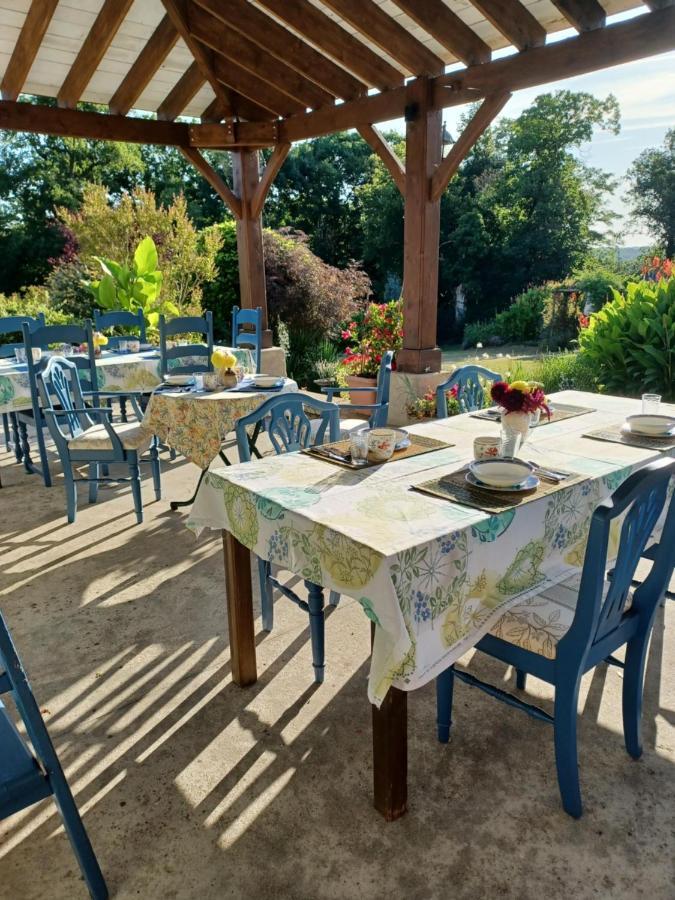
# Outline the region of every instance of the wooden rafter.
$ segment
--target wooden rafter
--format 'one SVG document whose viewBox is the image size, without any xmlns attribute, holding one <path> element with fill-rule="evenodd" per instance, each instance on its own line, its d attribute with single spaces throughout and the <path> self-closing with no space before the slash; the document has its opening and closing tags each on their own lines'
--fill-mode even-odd
<svg viewBox="0 0 675 900">
<path fill-rule="evenodd" d="M 246 0 L 228 0 L 227 5 L 218 0 L 194 0 L 197 4 L 256 43 L 259 47 L 338 97 L 346 100 L 366 92 L 366 85 L 271 18 Z"/>
<path fill-rule="evenodd" d="M 486 18 L 499 31 L 517 48 L 521 50 L 544 45 L 546 41 L 546 30 L 520 0 L 471 0 L 473 6 L 483 13 Z"/>
<path fill-rule="evenodd" d="M 242 215 L 242 205 L 240 200 L 228 186 L 216 170 L 214 169 L 197 149 L 188 147 L 181 147 L 180 150 L 183 155 L 202 175 L 226 204 L 236 219 L 241 219 Z"/>
<path fill-rule="evenodd" d="M 324 4 L 357 29 L 364 37 L 373 42 L 399 63 L 404 66 L 412 73 L 419 75 L 435 75 L 444 70 L 443 61 L 413 36 L 409 32 L 372 0 L 323 0 Z"/>
<path fill-rule="evenodd" d="M 492 49 L 441 0 L 392 0 L 396 5 L 447 49 L 467 65 L 472 65 L 490 61 Z"/>
<path fill-rule="evenodd" d="M 403 73 L 384 60 L 307 0 L 258 0 L 258 4 L 266 8 L 282 21 L 301 34 L 348 70 L 364 80 L 369 86 L 384 89 L 403 84 Z"/>
<path fill-rule="evenodd" d="M 105 0 L 86 38 L 57 95 L 58 106 L 72 108 L 77 104 L 110 45 L 134 0 Z"/>
<path fill-rule="evenodd" d="M 675 0 L 642 0 L 648 8 L 652 10 L 657 10 L 664 9 L 675 4 Z"/>
<path fill-rule="evenodd" d="M 133 106 L 177 42 L 178 38 L 178 33 L 168 15 L 165 15 L 159 24 L 110 100 L 109 105 L 110 111 L 116 114 L 125 115 Z"/>
<path fill-rule="evenodd" d="M 161 120 L 170 121 L 178 117 L 195 95 L 206 82 L 201 68 L 195 60 L 180 78 L 157 110 L 157 117 Z"/>
<path fill-rule="evenodd" d="M 4 74 L 0 88 L 1 95 L 3 100 L 16 100 L 21 91 L 57 5 L 58 0 L 32 0 L 21 31 Z"/>
<path fill-rule="evenodd" d="M 216 96 L 204 110 L 201 115 L 201 122 L 211 124 L 220 123 L 225 117 L 225 111 L 222 104 Z"/>
<path fill-rule="evenodd" d="M 290 143 L 276 145 L 268 161 L 250 200 L 249 216 L 253 219 L 257 219 L 261 214 L 267 195 L 272 184 L 284 162 L 291 148 Z"/>
<path fill-rule="evenodd" d="M 278 116 L 285 116 L 305 109 L 304 104 L 291 98 L 265 80 L 257 76 L 230 60 L 214 55 L 213 65 L 216 76 L 221 84 L 225 85 L 237 93 L 246 97 Z"/>
<path fill-rule="evenodd" d="M 581 32 L 602 28 L 606 21 L 606 12 L 597 0 L 551 0 L 572 26 Z"/>
<path fill-rule="evenodd" d="M 334 96 L 299 73 L 273 57 L 238 31 L 233 29 L 198 6 L 191 4 L 189 8 L 189 21 L 191 32 L 197 39 L 218 54 L 270 83 L 293 99 L 300 101 L 303 107 L 317 107 L 333 102 Z"/>
<path fill-rule="evenodd" d="M 405 193 L 405 166 L 381 132 L 371 124 L 359 125 L 357 131 L 379 157 L 389 173 L 401 194 Z"/>
<path fill-rule="evenodd" d="M 432 176 L 430 182 L 430 198 L 433 203 L 442 196 L 450 180 L 457 171 L 459 166 L 473 146 L 511 97 L 511 92 L 505 91 L 486 98 L 473 116 L 451 148 L 448 154 L 441 162 Z"/>
</svg>

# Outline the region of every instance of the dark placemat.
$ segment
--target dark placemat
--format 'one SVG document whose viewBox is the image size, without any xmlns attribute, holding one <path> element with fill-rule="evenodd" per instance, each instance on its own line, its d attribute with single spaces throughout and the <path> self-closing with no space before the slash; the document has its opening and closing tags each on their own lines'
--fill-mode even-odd
<svg viewBox="0 0 675 900">
<path fill-rule="evenodd" d="M 540 420 L 538 424 L 531 427 L 537 427 L 593 412 L 596 411 L 592 408 L 583 407 L 565 404 L 554 403 L 550 419 L 542 412 Z M 471 417 L 497 422 L 501 422 L 501 411 L 495 407 L 489 408 L 470 413 Z"/>
<path fill-rule="evenodd" d="M 473 486 L 466 481 L 467 465 L 457 471 L 410 487 L 414 490 L 451 501 L 461 505 L 478 509 L 491 514 L 498 514 L 531 501 L 588 480 L 589 476 L 572 473 L 563 482 L 557 483 L 547 482 L 542 479 L 537 487 L 527 492 L 493 491 Z"/>
<path fill-rule="evenodd" d="M 424 454 L 438 450 L 450 448 L 453 444 L 416 434 L 409 434 L 411 442 L 409 446 L 395 451 L 391 458 L 383 462 L 367 462 L 361 465 L 355 465 L 349 456 L 350 440 L 348 439 L 330 443 L 325 443 L 316 448 L 312 447 L 301 451 L 307 454 L 326 462 L 345 467 L 354 471 L 363 470 L 375 466 L 383 465 L 391 462 Z M 345 456 L 345 460 L 339 460 L 321 453 L 321 450 L 327 448 Z"/>
<path fill-rule="evenodd" d="M 656 437 L 646 436 L 629 433 L 625 433 L 621 430 L 622 426 L 611 426 L 606 428 L 596 430 L 583 434 L 582 437 L 598 440 L 619 443 L 643 449 L 649 449 L 663 451 L 675 449 L 675 437 Z"/>
</svg>

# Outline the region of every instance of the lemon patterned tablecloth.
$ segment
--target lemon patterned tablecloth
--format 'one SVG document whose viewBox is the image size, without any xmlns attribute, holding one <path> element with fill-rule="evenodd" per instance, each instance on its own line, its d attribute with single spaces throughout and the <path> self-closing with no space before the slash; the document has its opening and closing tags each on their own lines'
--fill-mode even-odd
<svg viewBox="0 0 675 900">
<path fill-rule="evenodd" d="M 121 354 L 105 351 L 96 361 L 98 385 L 101 390 L 114 391 L 136 391 L 149 392 L 161 382 L 159 351 Z M 31 401 L 27 367 L 23 365 L 18 365 L 12 360 L 0 360 L 0 413 L 30 409 Z M 231 350 L 237 357 L 239 363 L 254 370 L 254 361 L 251 351 L 246 349 Z M 183 358 L 173 364 L 185 364 Z M 198 358 L 198 362 L 202 363 L 204 358 Z"/>
<path fill-rule="evenodd" d="M 143 430 L 150 434 L 155 434 L 164 442 L 203 469 L 207 469 L 220 450 L 222 443 L 234 429 L 237 420 L 258 407 L 272 392 L 257 391 L 186 392 L 164 391 L 152 394 L 143 419 Z M 291 379 L 285 379 L 281 392 L 298 391 L 297 383 Z"/>
<path fill-rule="evenodd" d="M 587 475 L 588 480 L 495 516 L 410 490 L 410 485 L 449 473 L 471 459 L 474 436 L 499 432 L 499 425 L 464 416 L 414 426 L 412 430 L 455 443 L 454 447 L 355 473 L 306 455 L 291 454 L 209 471 L 194 503 L 188 526 L 197 532 L 204 528 L 225 528 L 254 553 L 304 578 L 356 598 L 376 626 L 369 680 L 369 698 L 379 705 L 391 684 L 409 691 L 426 683 L 471 648 L 513 604 L 581 571 L 591 511 L 636 468 L 659 456 L 658 452 L 581 438 L 585 431 L 622 420 L 640 408 L 637 401 L 569 391 L 552 398 L 593 408 L 594 412 L 535 430 L 523 456 Z M 556 623 L 542 620 L 535 628 L 556 635 Z"/>
</svg>

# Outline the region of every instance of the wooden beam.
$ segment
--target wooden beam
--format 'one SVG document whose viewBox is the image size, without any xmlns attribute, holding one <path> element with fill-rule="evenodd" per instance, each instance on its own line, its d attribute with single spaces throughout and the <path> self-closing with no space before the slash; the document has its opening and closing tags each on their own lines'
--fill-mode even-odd
<svg viewBox="0 0 675 900">
<path fill-rule="evenodd" d="M 112 97 L 109 102 L 109 109 L 113 114 L 126 115 L 140 96 L 177 42 L 178 38 L 178 33 L 169 17 L 166 14 L 157 27 Z"/>
<path fill-rule="evenodd" d="M 197 149 L 189 147 L 181 147 L 180 151 L 183 155 L 200 173 L 208 182 L 226 204 L 236 219 L 241 219 L 242 215 L 242 208 L 241 201 L 228 186 L 217 171 L 213 168 Z"/>
<path fill-rule="evenodd" d="M 472 65 L 487 62 L 491 57 L 491 48 L 458 16 L 450 10 L 442 0 L 392 0 L 396 5 L 447 49 L 467 65 Z"/>
<path fill-rule="evenodd" d="M 0 86 L 0 92 L 2 99 L 11 101 L 16 100 L 22 89 L 57 5 L 58 0 L 32 0 L 18 39 L 15 45 Z"/>
<path fill-rule="evenodd" d="M 466 126 L 449 152 L 432 175 L 430 185 L 430 198 L 432 202 L 439 200 L 444 192 L 450 180 L 457 171 L 461 163 L 473 146 L 511 97 L 511 92 L 502 92 L 490 97 L 486 98 Z"/>
<path fill-rule="evenodd" d="M 477 8 L 496 29 L 516 47 L 521 50 L 533 47 L 542 46 L 546 43 L 546 30 L 520 0 L 471 0 L 473 6 Z"/>
<path fill-rule="evenodd" d="M 278 18 L 303 35 L 317 47 L 341 64 L 346 69 L 364 80 L 369 86 L 384 89 L 403 84 L 403 73 L 383 59 L 346 31 L 336 22 L 307 0 L 258 0 L 258 5 L 266 8 Z"/>
<path fill-rule="evenodd" d="M 239 265 L 240 298 L 242 307 L 248 309 L 263 308 L 263 346 L 272 346 L 272 336 L 268 324 L 262 224 L 260 215 L 255 217 L 251 216 L 252 202 L 259 184 L 259 155 L 257 151 L 239 150 L 232 154 L 234 189 L 241 201 L 242 211 L 242 218 L 237 221 L 237 246 Z"/>
<path fill-rule="evenodd" d="M 223 106 L 219 99 L 215 97 L 202 113 L 200 118 L 202 123 L 211 124 L 221 123 L 226 114 Z"/>
<path fill-rule="evenodd" d="M 249 213 L 252 219 L 258 218 L 261 214 L 269 190 L 285 160 L 291 148 L 291 144 L 277 144 L 272 154 L 268 160 L 264 170 L 250 200 L 250 208 Z"/>
<path fill-rule="evenodd" d="M 286 116 L 305 109 L 302 103 L 289 97 L 267 81 L 253 74 L 237 64 L 218 55 L 214 55 L 214 70 L 219 81 L 233 90 L 268 110 L 275 116 Z"/>
<path fill-rule="evenodd" d="M 606 20 L 606 12 L 597 0 L 551 0 L 571 25 L 581 32 L 592 30 L 604 27 Z"/>
<path fill-rule="evenodd" d="M 105 0 L 57 96 L 58 106 L 72 109 L 77 104 L 110 45 L 134 0 Z"/>
<path fill-rule="evenodd" d="M 192 34 L 201 42 L 212 49 L 215 53 L 235 63 L 254 75 L 266 81 L 295 100 L 300 101 L 303 107 L 317 107 L 333 102 L 335 96 L 272 56 L 246 37 L 192 2 L 189 8 L 189 23 Z"/>
<path fill-rule="evenodd" d="M 369 124 L 357 126 L 358 132 L 380 158 L 402 195 L 405 193 L 405 169 L 404 164 L 378 129 Z"/>
<path fill-rule="evenodd" d="M 188 125 L 81 111 L 14 101 L 0 101 L 0 129 L 29 132 L 67 137 L 76 137 L 97 140 L 109 140 L 135 143 L 186 146 L 190 145 L 190 133 Z"/>
<path fill-rule="evenodd" d="M 187 0 L 161 0 L 174 26 L 186 44 L 201 69 L 203 74 L 226 111 L 226 116 L 231 116 L 233 112 L 232 99 L 230 93 L 217 78 L 213 66 L 213 53 L 192 37 L 189 29 L 187 15 Z"/>
<path fill-rule="evenodd" d="M 266 14 L 246 0 L 228 0 L 227 5 L 218 0 L 194 0 L 197 4 L 233 28 L 238 30 L 265 51 L 341 99 L 350 99 L 366 92 L 367 85 L 330 60 Z"/>
<path fill-rule="evenodd" d="M 358 30 L 363 36 L 374 43 L 399 63 L 404 66 L 414 75 L 434 75 L 444 71 L 443 61 L 420 41 L 415 38 L 399 23 L 372 0 L 323 0 L 323 3 Z"/>
<path fill-rule="evenodd" d="M 657 10 L 664 9 L 674 4 L 675 0 L 643 0 L 646 6 L 651 10 Z"/>
<path fill-rule="evenodd" d="M 233 683 L 243 687 L 256 683 L 257 678 L 255 634 L 251 577 L 251 560 L 249 550 L 230 533 L 223 529 L 222 534 L 223 543 L 227 609 L 228 631 Z"/>
<path fill-rule="evenodd" d="M 195 61 L 184 73 L 158 108 L 157 113 L 158 120 L 170 121 L 177 118 L 205 83 L 205 79 L 200 65 Z"/>
</svg>

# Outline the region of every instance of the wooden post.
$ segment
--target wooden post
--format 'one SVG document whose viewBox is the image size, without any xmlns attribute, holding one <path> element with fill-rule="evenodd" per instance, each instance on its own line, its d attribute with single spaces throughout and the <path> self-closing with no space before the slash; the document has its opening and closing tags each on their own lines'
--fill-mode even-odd
<svg viewBox="0 0 675 900">
<path fill-rule="evenodd" d="M 408 85 L 405 114 L 406 120 L 406 155 L 403 294 L 404 300 L 404 333 L 403 348 L 397 355 L 397 369 L 413 373 L 438 372 L 441 368 L 441 353 L 436 344 L 440 223 L 440 198 L 432 200 L 430 196 L 430 180 L 441 160 L 442 111 L 432 108 L 432 79 L 419 78 Z"/>
<path fill-rule="evenodd" d="M 407 693 L 391 686 L 379 709 L 373 705 L 372 710 L 374 807 L 388 821 L 393 821 L 403 816 L 407 808 Z M 375 625 L 371 623 L 371 647 L 374 640 Z"/>
<path fill-rule="evenodd" d="M 233 682 L 242 687 L 255 683 L 257 676 L 252 595 L 250 552 L 231 533 L 222 530 L 225 574 L 227 596 L 228 624 Z"/>
<path fill-rule="evenodd" d="M 247 309 L 254 309 L 260 306 L 263 311 L 263 347 L 271 347 L 273 343 L 272 336 L 268 321 L 261 215 L 253 216 L 251 212 L 253 199 L 260 180 L 258 151 L 249 150 L 237 150 L 232 153 L 234 193 L 240 198 L 242 210 L 241 218 L 237 219 L 237 243 L 239 266 L 241 307 Z"/>
</svg>

